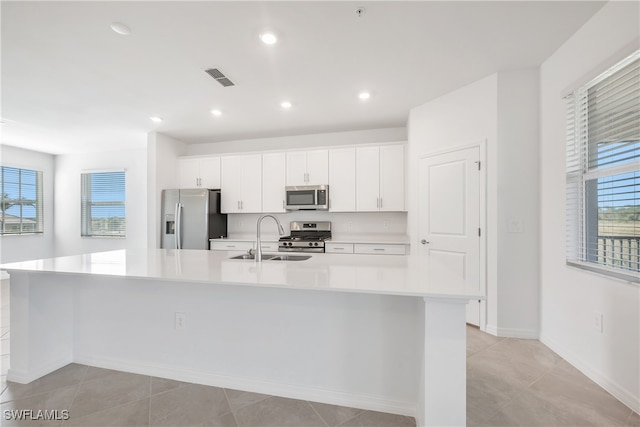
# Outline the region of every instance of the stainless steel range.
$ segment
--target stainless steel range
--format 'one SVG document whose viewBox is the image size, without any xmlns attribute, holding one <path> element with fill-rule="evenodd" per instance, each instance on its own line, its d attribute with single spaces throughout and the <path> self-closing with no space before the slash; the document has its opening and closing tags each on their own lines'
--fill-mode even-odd
<svg viewBox="0 0 640 427">
<path fill-rule="evenodd" d="M 279 238 L 279 251 L 284 252 L 325 252 L 325 241 L 331 239 L 331 222 L 327 221 L 313 222 L 305 222 L 291 221 L 290 225 L 291 235 Z"/>
</svg>

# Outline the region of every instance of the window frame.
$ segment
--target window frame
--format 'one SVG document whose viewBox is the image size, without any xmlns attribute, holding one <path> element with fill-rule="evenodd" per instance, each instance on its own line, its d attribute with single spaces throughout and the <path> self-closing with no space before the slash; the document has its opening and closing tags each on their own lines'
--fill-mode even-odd
<svg viewBox="0 0 640 427">
<path fill-rule="evenodd" d="M 567 130 L 566 187 L 566 219 L 567 223 L 566 236 L 566 264 L 606 276 L 634 283 L 640 283 L 640 269 L 630 268 L 633 264 L 637 265 L 640 260 L 632 251 L 640 252 L 638 236 L 630 234 L 627 249 L 627 268 L 621 266 L 612 266 L 599 261 L 599 241 L 602 236 L 598 231 L 600 210 L 597 187 L 600 179 L 620 177 L 628 173 L 633 176 L 624 179 L 632 180 L 633 201 L 631 206 L 637 206 L 636 186 L 640 175 L 640 161 L 635 161 L 637 154 L 630 155 L 631 161 L 610 162 L 603 167 L 593 162 L 595 149 L 599 143 L 630 143 L 631 150 L 635 152 L 640 141 L 635 134 L 630 138 L 626 138 L 597 142 L 590 141 L 588 136 L 590 129 L 589 116 L 591 112 L 589 103 L 589 90 L 603 82 L 607 85 L 607 78 L 615 85 L 616 81 L 609 78 L 633 63 L 635 67 L 640 66 L 640 49 L 589 82 L 568 94 L 565 98 L 567 102 L 566 116 Z M 639 90 L 633 79 L 631 89 L 614 99 L 623 99 Z M 631 248 L 631 240 L 636 240 L 636 248 Z M 633 111 L 633 117 L 640 116 L 640 112 Z M 605 253 L 604 258 L 609 259 Z"/>
<path fill-rule="evenodd" d="M 17 184 L 19 193 L 18 197 L 23 201 L 13 205 L 29 205 L 34 203 L 25 203 L 22 197 L 23 191 L 23 185 L 22 178 L 23 172 L 35 173 L 35 227 L 35 231 L 27 231 L 23 230 L 23 220 L 25 219 L 22 207 L 19 216 L 8 214 L 19 219 L 20 231 L 5 232 L 6 226 L 5 218 L 7 214 L 3 208 L 0 210 L 0 236 L 44 235 L 44 196 L 43 171 L 24 167 L 5 165 L 0 165 L 0 203 L 4 202 L 5 186 L 5 173 L 6 169 L 18 170 L 18 180 Z"/>
<path fill-rule="evenodd" d="M 126 170 L 121 169 L 117 170 L 102 170 L 82 171 L 80 178 L 80 184 L 81 188 L 80 195 L 80 207 L 81 227 L 80 234 L 82 238 L 101 238 L 114 239 L 126 238 L 126 224 L 127 220 L 126 197 Z M 116 200 L 103 200 L 97 201 L 93 199 L 92 188 L 91 189 L 93 175 L 103 175 L 106 174 L 122 174 L 122 201 Z M 108 207 L 122 207 L 123 213 L 123 224 L 119 233 L 97 233 L 93 228 L 93 207 Z"/>
</svg>

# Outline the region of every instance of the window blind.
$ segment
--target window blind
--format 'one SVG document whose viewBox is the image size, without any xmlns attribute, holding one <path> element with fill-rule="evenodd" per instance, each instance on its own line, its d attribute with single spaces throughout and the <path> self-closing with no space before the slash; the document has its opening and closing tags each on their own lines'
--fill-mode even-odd
<svg viewBox="0 0 640 427">
<path fill-rule="evenodd" d="M 617 275 L 639 282 L 640 261 L 640 50 L 586 85 L 576 90 L 566 98 L 567 138 L 566 170 L 567 262 L 598 267 L 602 273 Z"/>
<path fill-rule="evenodd" d="M 0 192 L 0 234 L 4 235 L 11 234 L 26 234 L 43 233 L 44 226 L 43 207 L 42 172 L 33 170 L 0 166 L 1 185 Z"/>
<path fill-rule="evenodd" d="M 97 237 L 125 237 L 126 231 L 125 188 L 125 171 L 109 172 L 85 173 L 81 174 L 81 216 L 82 220 L 81 235 Z"/>
</svg>

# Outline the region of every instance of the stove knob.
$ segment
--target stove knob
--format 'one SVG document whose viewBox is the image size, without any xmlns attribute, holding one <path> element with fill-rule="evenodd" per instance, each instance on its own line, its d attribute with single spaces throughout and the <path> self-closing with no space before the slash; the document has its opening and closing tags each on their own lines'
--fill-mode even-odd
<svg viewBox="0 0 640 427">
<path fill-rule="evenodd" d="M 315 241 L 314 246 L 316 246 L 317 248 L 318 244 L 317 241 L 316 243 Z"/>
<path fill-rule="evenodd" d="M 309 242 L 309 246 L 313 246 L 313 243 Z"/>
<path fill-rule="evenodd" d="M 292 242 L 288 242 L 288 246 L 291 247 L 292 246 Z"/>
</svg>

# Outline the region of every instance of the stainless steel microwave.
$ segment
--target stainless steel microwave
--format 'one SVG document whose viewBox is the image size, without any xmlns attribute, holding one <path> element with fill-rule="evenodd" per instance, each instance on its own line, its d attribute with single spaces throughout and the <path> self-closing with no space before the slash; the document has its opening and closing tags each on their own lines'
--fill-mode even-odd
<svg viewBox="0 0 640 427">
<path fill-rule="evenodd" d="M 329 185 L 315 185 L 313 186 L 286 186 L 286 210 L 329 210 Z"/>
</svg>

